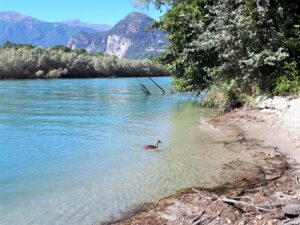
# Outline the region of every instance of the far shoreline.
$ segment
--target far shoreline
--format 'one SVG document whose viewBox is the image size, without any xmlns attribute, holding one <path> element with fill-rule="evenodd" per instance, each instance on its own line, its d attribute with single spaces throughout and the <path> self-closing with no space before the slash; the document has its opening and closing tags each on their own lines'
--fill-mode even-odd
<svg viewBox="0 0 300 225">
<path fill-rule="evenodd" d="M 89 77 L 68 77 L 50 78 L 26 78 L 4 79 L 0 79 L 0 81 L 9 81 L 26 80 L 70 80 L 68 79 L 72 80 L 79 79 L 77 80 L 88 79 L 108 79 L 125 78 L 134 78 L 132 79 L 139 78 L 147 78 L 150 76 L 115 76 L 99 77 L 95 77 L 91 76 Z M 172 78 L 172 76 L 170 75 L 151 75 L 150 77 L 156 78 L 163 77 L 168 77 Z"/>
</svg>

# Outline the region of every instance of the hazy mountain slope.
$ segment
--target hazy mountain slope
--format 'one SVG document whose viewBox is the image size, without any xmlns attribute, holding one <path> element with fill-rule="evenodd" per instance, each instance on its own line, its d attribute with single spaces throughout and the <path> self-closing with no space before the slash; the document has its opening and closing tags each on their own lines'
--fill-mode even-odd
<svg viewBox="0 0 300 225">
<path fill-rule="evenodd" d="M 148 32 L 145 31 L 154 21 L 153 19 L 141 13 L 131 13 L 122 20 L 116 24 L 113 28 L 108 31 L 104 32 L 92 33 L 94 34 L 81 33 L 74 35 L 69 41 L 67 45 L 73 49 L 84 48 L 91 52 L 101 52 L 112 55 L 116 55 L 121 58 L 123 57 L 130 58 L 150 58 L 156 55 L 163 50 L 167 42 L 165 38 L 166 34 L 154 29 Z"/>
<path fill-rule="evenodd" d="M 78 27 L 82 27 L 89 28 L 99 31 L 106 31 L 111 29 L 112 27 L 111 25 L 105 24 L 96 24 L 86 23 L 79 20 L 73 19 L 75 20 L 69 20 L 61 21 L 61 23 L 71 26 Z"/>
<path fill-rule="evenodd" d="M 23 43 L 48 47 L 61 44 L 66 44 L 71 37 L 77 33 L 82 32 L 93 33 L 97 31 L 97 30 L 90 28 L 78 26 L 71 26 L 66 24 L 60 23 L 50 23 L 41 21 L 32 17 L 20 14 L 16 12 L 12 12 L 2 11 L 0 14 L 0 45 L 7 41 L 18 43 Z"/>
</svg>

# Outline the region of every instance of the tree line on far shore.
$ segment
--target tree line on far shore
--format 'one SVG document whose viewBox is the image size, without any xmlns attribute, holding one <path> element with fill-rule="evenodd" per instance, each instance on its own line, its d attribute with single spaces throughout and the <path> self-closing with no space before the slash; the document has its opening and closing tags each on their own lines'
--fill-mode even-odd
<svg viewBox="0 0 300 225">
<path fill-rule="evenodd" d="M 155 64 L 149 60 L 134 60 L 120 59 L 115 56 L 105 55 L 101 53 L 92 54 L 87 52 L 83 49 L 79 50 L 71 50 L 70 48 L 63 46 L 56 46 L 52 48 L 45 48 L 24 44 L 14 44 L 7 41 L 0 49 L 0 79 L 35 79 L 58 78 L 80 78 L 115 77 L 132 77 L 155 76 L 165 76 L 169 75 L 168 71 L 164 69 L 161 65 Z"/>
</svg>

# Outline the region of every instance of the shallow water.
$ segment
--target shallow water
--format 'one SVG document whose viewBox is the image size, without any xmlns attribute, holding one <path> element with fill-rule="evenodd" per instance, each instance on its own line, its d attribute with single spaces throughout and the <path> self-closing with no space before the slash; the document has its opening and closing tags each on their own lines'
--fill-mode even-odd
<svg viewBox="0 0 300 225">
<path fill-rule="evenodd" d="M 216 142 L 222 135 L 221 133 L 215 138 L 214 133 L 199 128 L 199 120 L 215 116 L 213 111 L 199 108 L 194 97 L 187 95 L 161 95 L 160 90 L 146 79 L 140 79 L 152 92 L 152 96 L 144 96 L 140 89 L 137 79 L 132 78 L 120 79 L 43 80 L 0 81 L 0 225 L 87 225 L 116 218 L 136 205 L 145 202 L 154 201 L 179 189 L 194 186 L 212 186 L 218 184 L 221 178 L 226 176 L 222 170 L 222 164 L 233 158 L 235 154 L 228 151 Z M 163 142 L 160 151 L 145 151 L 142 147 L 146 144 L 154 144 L 158 138 Z M 171 84 L 170 78 L 155 78 L 157 82 L 169 91 Z"/>
</svg>

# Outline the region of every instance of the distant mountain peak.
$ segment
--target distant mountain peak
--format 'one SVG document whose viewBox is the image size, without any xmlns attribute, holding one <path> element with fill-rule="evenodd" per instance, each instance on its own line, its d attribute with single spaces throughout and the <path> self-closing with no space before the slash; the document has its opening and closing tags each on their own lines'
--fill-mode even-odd
<svg viewBox="0 0 300 225">
<path fill-rule="evenodd" d="M 89 28 L 94 29 L 98 31 L 106 31 L 112 28 L 112 26 L 107 24 L 101 24 L 87 23 L 82 21 L 78 19 L 73 19 L 71 20 L 67 20 L 59 22 L 70 26 L 77 26 Z"/>
<path fill-rule="evenodd" d="M 152 18 L 147 15 L 143 13 L 139 12 L 133 12 L 129 13 L 126 17 L 145 17 Z"/>
<path fill-rule="evenodd" d="M 17 12 L 11 11 L 0 11 L 0 46 L 7 41 L 15 43 L 28 44 L 37 45 L 45 47 L 51 47 L 55 45 L 65 45 L 70 38 L 77 33 L 82 32 L 94 33 L 98 31 L 92 28 L 77 26 L 70 26 L 66 24 L 45 22 L 37 19 Z"/>
<path fill-rule="evenodd" d="M 65 20 L 60 22 L 63 23 L 72 23 L 70 24 L 82 23 L 82 21 L 78 19 L 69 19 L 71 20 Z"/>
<path fill-rule="evenodd" d="M 134 12 L 129 14 L 123 19 L 118 22 L 113 28 L 106 32 L 100 32 L 92 34 L 77 34 L 70 39 L 68 43 L 68 46 L 73 49 L 85 48 L 88 52 L 100 52 L 112 55 L 116 55 L 120 58 L 150 58 L 160 53 L 164 48 L 167 41 L 165 37 L 166 34 L 154 29 L 148 32 L 145 30 L 156 20 L 142 13 Z"/>
<path fill-rule="evenodd" d="M 15 22 L 25 20 L 38 20 L 30 16 L 24 15 L 15 11 L 0 11 L 0 20 L 5 21 L 11 22 Z"/>
<path fill-rule="evenodd" d="M 142 21 L 154 21 L 154 19 L 147 15 L 143 13 L 137 12 L 133 12 L 129 14 L 122 20 Z"/>
</svg>

